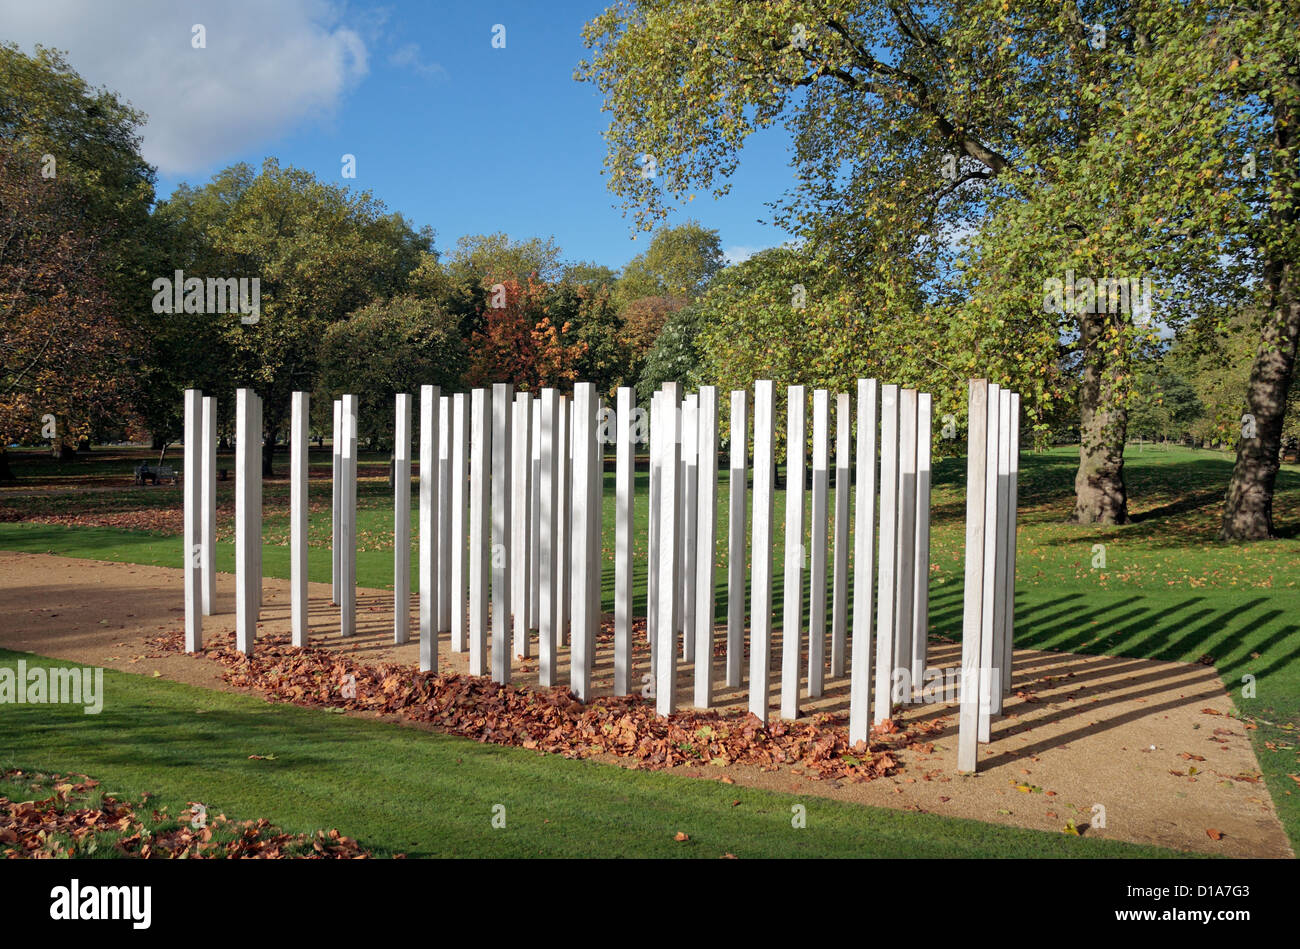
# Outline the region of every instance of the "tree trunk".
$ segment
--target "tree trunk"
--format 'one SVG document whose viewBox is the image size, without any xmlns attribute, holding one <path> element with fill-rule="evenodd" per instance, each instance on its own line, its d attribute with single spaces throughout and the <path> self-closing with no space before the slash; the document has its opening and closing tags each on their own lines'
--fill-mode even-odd
<svg viewBox="0 0 1300 949">
<path fill-rule="evenodd" d="M 273 476 L 273 464 L 277 432 L 273 430 L 267 433 L 264 442 L 262 450 L 262 477 L 267 478 Z"/>
<path fill-rule="evenodd" d="M 1233 541 L 1266 539 L 1273 536 L 1272 503 L 1280 459 L 1281 440 L 1287 400 L 1295 366 L 1300 328 L 1300 298 L 1296 295 L 1300 278 L 1295 261 L 1284 255 L 1294 246 L 1294 230 L 1300 222 L 1300 203 L 1296 198 L 1300 182 L 1294 169 L 1297 145 L 1293 124 L 1300 116 L 1300 93 L 1292 83 L 1275 105 L 1273 130 L 1275 154 L 1290 157 L 1291 161 L 1281 161 L 1273 193 L 1290 196 L 1288 201 L 1271 204 L 1269 252 L 1265 257 L 1264 278 L 1269 298 L 1261 330 L 1261 339 L 1247 388 L 1247 415 L 1243 418 L 1236 461 L 1226 497 L 1219 539 Z"/>
<path fill-rule="evenodd" d="M 1128 521 L 1126 488 L 1123 476 L 1123 453 L 1126 436 L 1127 416 L 1115 379 L 1122 367 L 1121 359 L 1106 352 L 1106 313 L 1080 314 L 1081 345 L 1084 353 L 1083 372 L 1080 388 L 1080 462 L 1075 481 L 1076 503 L 1070 521 L 1081 524 L 1122 524 Z"/>
<path fill-rule="evenodd" d="M 1236 461 L 1228 490 L 1219 538 L 1232 541 L 1266 539 L 1273 536 L 1272 502 L 1280 460 L 1281 438 L 1289 389 L 1294 372 L 1300 328 L 1300 301 L 1296 294 L 1296 267 L 1288 263 L 1274 267 L 1270 279 L 1275 297 L 1264 319 L 1260 347 L 1253 365 L 1247 390 L 1248 414 L 1243 420 Z"/>
</svg>

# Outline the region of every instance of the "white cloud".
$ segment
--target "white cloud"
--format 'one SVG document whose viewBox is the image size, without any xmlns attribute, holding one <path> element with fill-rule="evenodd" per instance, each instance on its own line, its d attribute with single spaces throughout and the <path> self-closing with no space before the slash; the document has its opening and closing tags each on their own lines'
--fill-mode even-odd
<svg viewBox="0 0 1300 949">
<path fill-rule="evenodd" d="M 723 250 L 724 259 L 727 265 L 734 265 L 743 262 L 765 248 L 741 245 L 734 245 Z"/>
<path fill-rule="evenodd" d="M 358 31 L 340 24 L 338 8 L 327 0 L 204 0 L 182 4 L 171 0 L 134 0 L 130 4 L 97 0 L 0 0 L 0 22 L 4 22 L 4 38 L 30 53 L 35 44 L 65 50 L 69 64 L 94 86 L 106 86 L 149 115 L 141 146 L 144 157 L 169 176 L 205 172 L 308 121 L 330 119 L 345 93 L 367 73 L 367 48 Z M 206 32 L 206 48 L 192 48 L 192 27 L 202 23 Z"/>
<path fill-rule="evenodd" d="M 395 67 L 408 69 L 417 74 L 424 77 L 447 76 L 446 68 L 435 62 L 427 62 L 422 59 L 419 45 L 415 43 L 407 43 L 394 50 L 388 57 L 387 62 Z"/>
</svg>

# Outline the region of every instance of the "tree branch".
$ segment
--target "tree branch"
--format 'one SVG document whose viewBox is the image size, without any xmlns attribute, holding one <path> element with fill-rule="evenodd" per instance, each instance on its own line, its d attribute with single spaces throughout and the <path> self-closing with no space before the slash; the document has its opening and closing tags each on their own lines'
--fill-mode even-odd
<svg viewBox="0 0 1300 949">
<path fill-rule="evenodd" d="M 846 27 L 831 17 L 824 21 L 828 27 L 843 39 L 863 67 L 872 73 L 903 82 L 910 90 L 915 99 L 914 106 L 931 117 L 944 137 L 958 144 L 962 151 L 990 169 L 996 175 L 1010 168 L 1010 161 L 995 150 L 960 128 L 941 111 L 935 102 L 925 81 L 911 72 L 880 62 L 851 37 Z"/>
</svg>

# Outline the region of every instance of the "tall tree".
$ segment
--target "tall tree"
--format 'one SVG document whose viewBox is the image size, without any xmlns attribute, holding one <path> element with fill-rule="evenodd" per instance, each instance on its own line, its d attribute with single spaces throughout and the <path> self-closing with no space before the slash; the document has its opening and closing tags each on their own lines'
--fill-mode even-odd
<svg viewBox="0 0 1300 949">
<path fill-rule="evenodd" d="M 15 442 L 49 440 L 56 450 L 69 451 L 106 419 L 130 415 L 132 383 L 125 362 L 132 350 L 102 275 L 105 268 L 101 246 L 85 223 L 82 197 L 72 185 L 39 176 L 39 156 L 17 152 L 0 143 L 0 481 L 13 478 L 3 447 Z"/>
<path fill-rule="evenodd" d="M 1082 522 L 1122 522 L 1128 517 L 1122 451 L 1135 355 L 1151 344 L 1150 318 L 1128 300 L 1129 278 L 1148 279 L 1167 292 L 1162 302 L 1217 293 L 1231 281 L 1230 268 L 1214 267 L 1205 232 L 1188 225 L 1197 203 L 1187 188 L 1171 202 L 1169 178 L 1155 178 L 1114 130 L 1149 83 L 1170 99 L 1200 81 L 1195 70 L 1163 50 L 1203 42 L 1206 20 L 1218 7 L 1195 0 L 1043 4 L 1034 0 L 982 0 L 917 4 L 888 0 L 697 4 L 670 0 L 617 3 L 587 26 L 585 38 L 593 54 L 576 75 L 598 85 L 613 116 L 607 135 L 609 184 L 647 228 L 665 216 L 671 203 L 702 189 L 724 194 L 747 137 L 784 119 L 792 135 L 796 185 L 773 203 L 776 222 L 801 235 L 814 253 L 891 307 L 924 288 L 949 325 L 939 355 L 949 376 L 970 373 L 1030 386 L 1026 408 L 1040 429 L 1066 386 L 1052 376 L 1062 364 L 1078 372 L 1081 445 L 1073 519 Z M 1209 120 L 1147 148 L 1174 163 L 1179 176 L 1214 150 Z M 1100 307 L 1093 291 L 1053 310 L 1045 305 L 1047 286 L 1076 279 L 1105 288 Z M 1224 206 L 1201 192 L 1200 213 Z M 1210 261 L 1194 282 L 1184 279 L 1191 268 Z"/>
<path fill-rule="evenodd" d="M 1194 320 L 1172 345 L 1167 360 L 1171 370 L 1189 381 L 1202 408 L 1200 416 L 1192 422 L 1190 434 L 1197 442 L 1215 445 L 1234 445 L 1250 429 L 1251 417 L 1245 410 L 1246 395 L 1265 314 L 1256 307 L 1230 313 L 1225 319 L 1211 313 Z M 1300 386 L 1291 385 L 1282 436 L 1283 445 L 1295 450 L 1300 443 Z"/>
<path fill-rule="evenodd" d="M 1228 488 L 1220 535 L 1224 540 L 1255 540 L 1274 535 L 1273 500 L 1290 392 L 1294 382 L 1300 334 L 1300 129 L 1300 4 L 1292 0 L 1263 0 L 1246 4 L 1213 26 L 1223 68 L 1213 74 L 1228 97 L 1242 97 L 1236 114 L 1244 115 L 1241 159 L 1236 177 L 1244 192 L 1246 212 L 1233 223 L 1249 233 L 1259 267 L 1261 312 L 1257 349 L 1246 392 L 1247 425 L 1242 425 L 1232 479 Z"/>
<path fill-rule="evenodd" d="M 587 261 L 579 261 L 566 264 L 563 268 L 562 281 L 570 284 L 594 287 L 599 286 L 614 286 L 618 278 L 617 272 L 610 267 Z"/>
<path fill-rule="evenodd" d="M 624 323 L 613 302 L 610 286 L 606 283 L 574 284 L 567 279 L 548 288 L 542 306 L 550 324 L 574 345 L 569 352 L 575 381 L 592 382 L 602 395 L 612 397 L 618 386 L 630 383 L 629 351 L 624 331 Z"/>
<path fill-rule="evenodd" d="M 329 326 L 376 299 L 386 299 L 407 289 L 410 276 L 432 250 L 432 231 L 414 229 L 400 214 L 390 213 L 373 195 L 321 182 L 311 173 L 266 159 L 259 174 L 243 163 L 230 167 L 199 190 L 182 185 L 157 211 L 181 227 L 197 228 L 206 238 L 206 265 L 217 272 L 193 275 L 260 279 L 260 310 L 255 321 L 236 315 L 207 314 L 199 319 L 215 323 L 231 350 L 235 380 L 259 389 L 266 403 L 264 469 L 269 474 L 278 434 L 286 417 L 292 391 L 313 388 L 319 367 L 319 344 Z M 191 261 L 189 246 L 181 245 L 173 262 L 177 270 Z M 186 322 L 193 316 L 170 314 L 157 319 Z"/>
<path fill-rule="evenodd" d="M 561 251 L 552 238 L 532 238 L 524 240 L 513 240 L 504 233 L 499 232 L 486 235 L 462 235 L 449 253 L 445 265 L 448 272 L 455 278 L 467 279 L 490 285 L 510 279 L 525 283 L 531 275 L 546 283 L 558 280 L 563 274 L 564 266 L 561 260 Z"/>
<path fill-rule="evenodd" d="M 350 315 L 348 319 L 328 326 L 321 347 L 321 370 L 314 404 L 319 407 L 322 423 L 333 400 L 348 392 L 359 396 L 359 437 L 371 443 L 392 444 L 394 425 L 394 396 L 398 393 L 418 393 L 421 385 L 435 384 L 449 390 L 458 387 L 466 367 L 467 354 L 454 317 L 432 302 L 407 294 L 386 301 L 373 303 Z"/>
<path fill-rule="evenodd" d="M 1132 215 L 1158 227 L 1156 246 L 1178 252 L 1184 267 L 1182 284 L 1200 288 L 1198 312 L 1216 306 L 1223 322 L 1246 310 L 1257 312 L 1255 353 L 1245 392 L 1236 461 L 1227 493 L 1219 537 L 1226 540 L 1262 539 L 1273 535 L 1273 497 L 1300 332 L 1300 226 L 1300 67 L 1300 4 L 1293 0 L 1249 0 L 1245 2 L 1189 2 L 1152 12 L 1150 32 L 1136 35 L 1145 45 L 1123 99 L 1112 104 L 1107 125 L 1112 141 L 1123 143 L 1128 163 L 1146 181 L 1140 197 L 1128 204 Z"/>
<path fill-rule="evenodd" d="M 638 375 L 642 362 L 673 313 L 686 304 L 686 299 L 678 297 L 650 296 L 632 300 L 624 306 L 621 313 L 629 359 L 635 368 L 634 372 Z"/>
<path fill-rule="evenodd" d="M 638 399 L 642 404 L 648 404 L 654 392 L 666 382 L 674 381 L 683 382 L 688 389 L 696 388 L 704 382 L 701 371 L 705 361 L 701 348 L 700 336 L 702 327 L 701 308 L 698 304 L 689 304 L 673 312 L 645 358 L 641 374 L 636 384 Z"/>
<path fill-rule="evenodd" d="M 101 421 L 126 419 L 138 408 L 143 390 L 130 368 L 147 355 L 147 338 L 129 329 L 149 303 L 138 287 L 147 270 L 149 207 L 153 199 L 154 170 L 141 158 L 139 129 L 145 117 L 107 90 L 91 88 L 58 52 L 38 47 L 30 57 L 11 44 L 0 43 L 0 226 L 4 231 L 0 255 L 0 337 L 0 390 L 6 433 L 0 433 L 0 478 L 10 475 L 4 449 L 10 438 L 48 430 L 43 416 L 55 415 L 56 444 L 66 450 L 95 431 Z"/>
<path fill-rule="evenodd" d="M 507 380 L 521 389 L 535 392 L 544 387 L 567 387 L 578 380 L 578 362 L 587 352 L 588 344 L 576 338 L 565 307 L 547 308 L 552 288 L 534 277 L 522 282 L 507 277 L 489 300 L 482 317 L 482 329 L 475 333 L 470 342 L 470 363 L 466 382 L 477 387 Z"/>
<path fill-rule="evenodd" d="M 634 258 L 625 267 L 617 284 L 619 304 L 624 305 L 636 299 L 654 296 L 669 296 L 693 299 L 703 292 L 712 278 L 722 269 L 725 263 L 718 230 L 703 227 L 698 221 L 689 220 L 675 226 L 665 225 L 656 230 L 646 251 Z"/>
<path fill-rule="evenodd" d="M 105 276 L 111 294 L 120 306 L 130 302 L 134 310 L 146 310 L 148 301 L 139 291 L 138 282 L 147 267 L 148 217 L 154 198 L 155 170 L 140 156 L 141 130 L 147 117 L 109 90 L 92 88 L 57 51 L 38 46 L 29 57 L 14 44 L 0 43 L 0 139 L 41 158 L 38 172 L 70 185 L 82 197 L 84 218 L 105 250 Z"/>
<path fill-rule="evenodd" d="M 1138 374 L 1129 412 L 1129 435 L 1155 440 L 1183 439 L 1191 434 L 1193 425 L 1201 418 L 1204 408 L 1197 397 L 1193 385 L 1169 365 L 1162 363 L 1149 368 Z"/>
</svg>

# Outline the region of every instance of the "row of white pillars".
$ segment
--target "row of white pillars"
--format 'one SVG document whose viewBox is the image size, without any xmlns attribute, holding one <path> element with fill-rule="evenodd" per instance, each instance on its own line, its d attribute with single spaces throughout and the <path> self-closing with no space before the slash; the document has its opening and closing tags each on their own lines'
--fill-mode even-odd
<svg viewBox="0 0 1300 949">
<path fill-rule="evenodd" d="M 569 630 L 571 615 L 571 579 L 568 567 L 572 540 L 573 478 L 573 402 L 571 397 L 560 395 L 557 399 L 554 451 L 556 502 L 554 580 L 555 617 L 554 634 L 557 649 L 569 641 Z"/>
<path fill-rule="evenodd" d="M 487 673 L 487 631 L 490 575 L 490 499 L 489 490 L 491 393 L 485 389 L 475 389 L 471 394 L 470 427 L 470 500 L 468 572 L 469 576 L 469 670 L 471 675 L 481 676 Z"/>
<path fill-rule="evenodd" d="M 896 570 L 895 549 L 898 509 L 896 501 L 898 480 L 898 385 L 883 385 L 881 391 L 880 453 L 880 490 L 875 679 L 873 721 L 878 724 L 891 716 L 891 685 L 896 643 L 894 635 Z"/>
<path fill-rule="evenodd" d="M 442 399 L 438 499 L 431 506 L 444 512 L 427 531 L 438 533 L 437 605 L 430 607 L 441 631 L 450 630 L 453 650 L 469 649 L 472 674 L 487 674 L 488 625 L 492 632 L 492 676 L 499 682 L 509 681 L 511 656 L 514 650 L 527 659 L 531 629 L 544 630 L 551 643 L 540 652 L 540 672 L 543 685 L 555 684 L 555 654 L 569 610 L 558 586 L 568 581 L 568 570 L 559 567 L 567 552 L 568 450 L 566 446 L 567 399 L 548 389 L 537 398 L 502 384 Z"/>
<path fill-rule="evenodd" d="M 596 428 L 601 409 L 592 385 L 578 384 L 571 408 L 553 389 L 515 399 L 509 384 L 444 398 L 433 385 L 421 388 L 420 567 L 421 668 L 437 669 L 437 633 L 450 630 L 453 648 L 470 650 L 470 673 L 487 674 L 487 623 L 492 625 L 492 676 L 507 683 L 515 642 L 524 655 L 530 629 L 541 631 L 541 684 L 558 684 L 557 654 L 566 626 L 572 629 L 572 688 L 579 699 L 588 700 L 600 617 L 603 448 Z M 835 502 L 830 505 L 830 393 L 812 393 L 811 558 L 804 543 L 805 389 L 788 389 L 786 529 L 781 714 L 797 717 L 802 673 L 804 572 L 811 569 L 808 694 L 816 698 L 824 689 L 826 634 L 831 638 L 830 675 L 845 672 L 849 605 L 854 625 L 850 727 L 854 741 L 866 736 L 872 625 L 876 457 L 881 458 L 878 630 L 875 721 L 889 716 L 893 667 L 909 668 L 914 682 L 924 676 L 928 583 L 930 403 L 929 395 L 861 379 L 857 395 L 857 524 L 849 532 L 850 398 L 835 397 Z M 712 386 L 683 399 L 680 384 L 669 384 L 654 397 L 651 433 L 651 521 L 648 620 L 658 710 L 674 710 L 678 633 L 683 636 L 682 655 L 694 661 L 696 706 L 712 703 L 717 494 L 718 392 Z M 750 690 L 750 709 L 766 722 L 771 699 L 772 559 L 776 435 L 774 385 L 764 380 L 755 384 Z M 260 500 L 261 403 L 253 392 L 240 389 L 237 416 L 237 574 L 240 647 L 250 652 L 256 623 Z M 615 415 L 615 693 L 630 691 L 634 413 L 631 390 L 622 390 Z M 732 392 L 725 682 L 741 686 L 745 589 L 747 392 Z M 348 395 L 337 403 L 334 579 L 343 636 L 355 632 L 357 397 Z M 397 396 L 395 471 L 395 640 L 406 641 L 409 611 L 411 396 Z M 295 393 L 293 441 L 294 642 L 306 643 L 306 393 Z M 980 621 L 1010 631 L 1008 566 L 1015 563 L 1004 542 L 980 570 L 1007 591 Z M 1014 479 L 998 481 L 996 465 L 1015 465 L 1007 443 L 991 456 L 1000 509 L 1014 511 Z M 1002 522 L 997 535 L 1014 541 L 1014 529 Z M 982 649 L 1010 653 L 1004 639 Z M 848 544 L 855 546 L 851 595 Z"/>
<path fill-rule="evenodd" d="M 850 696 L 849 740 L 852 746 L 869 738 L 870 671 L 874 583 L 873 541 L 876 511 L 877 407 L 880 387 L 875 379 L 858 380 L 857 401 L 856 482 L 856 521 L 854 533 L 853 626 Z"/>
<path fill-rule="evenodd" d="M 698 529 L 698 431 L 699 400 L 697 394 L 686 394 L 683 400 L 681 411 L 680 489 L 679 582 L 678 630 L 682 637 L 682 660 L 693 664 L 695 656 L 695 598 L 696 537 Z"/>
<path fill-rule="evenodd" d="M 912 632 L 912 658 L 911 681 L 913 687 L 920 688 L 926 671 L 928 655 L 930 544 L 930 518 L 932 447 L 932 397 L 930 393 L 919 393 L 917 409 L 917 442 L 915 484 L 915 520 L 913 540 L 909 558 L 914 564 Z"/>
<path fill-rule="evenodd" d="M 252 653 L 262 596 L 262 483 L 263 401 L 252 389 L 238 389 L 236 399 L 236 637 L 239 650 Z M 215 586 L 214 556 L 216 447 L 216 403 L 196 390 L 187 390 L 185 412 L 186 436 L 185 525 L 187 592 L 194 573 L 198 608 L 210 614 Z M 437 555 L 436 537 L 425 525 L 437 523 L 437 501 L 451 495 L 453 455 L 446 436 L 439 439 L 436 418 L 448 416 L 450 400 L 443 398 L 437 413 L 430 413 L 430 398 L 437 404 L 437 387 L 426 387 L 422 393 L 421 564 L 421 666 L 429 670 L 436 667 L 436 639 L 429 627 L 435 620 L 441 632 L 450 628 L 451 599 L 432 595 L 435 582 L 440 593 L 451 588 L 452 562 Z M 334 403 L 332 530 L 332 599 L 340 605 L 340 635 L 355 635 L 356 622 L 357 445 L 358 423 L 356 395 L 345 395 Z M 308 643 L 307 558 L 309 394 L 295 391 L 291 403 L 290 464 L 291 628 L 294 645 L 304 646 Z M 409 639 L 409 561 L 411 396 L 397 395 L 395 471 L 394 637 L 399 644 Z M 191 652 L 202 647 L 201 624 L 187 614 L 186 647 Z M 451 533 L 453 524 L 445 521 L 438 526 L 443 535 Z M 427 457 L 430 445 L 437 445 L 436 464 Z M 438 614 L 431 616 L 425 611 L 442 600 Z M 437 578 L 429 569 L 438 564 Z"/>
<path fill-rule="evenodd" d="M 649 461 L 647 505 L 647 566 L 646 589 L 646 637 L 651 653 L 650 679 L 657 675 L 658 625 L 659 531 L 661 493 L 660 488 L 660 444 L 665 428 L 660 417 L 664 411 L 662 393 L 652 393 L 650 408 L 650 427 L 648 441 Z"/>
<path fill-rule="evenodd" d="M 749 710 L 765 724 L 768 720 L 770 697 L 772 570 L 772 527 L 774 515 L 775 447 L 775 399 L 774 384 L 766 379 L 755 382 L 754 401 L 754 438 L 751 579 Z"/>
<path fill-rule="evenodd" d="M 449 633 L 451 629 L 451 568 L 454 557 L 452 549 L 452 515 L 450 510 L 452 490 L 452 463 L 451 459 L 453 430 L 451 397 L 444 395 L 439 397 L 438 466 L 437 490 L 438 498 L 437 581 L 438 599 L 436 632 Z M 431 669 L 436 669 L 436 639 L 432 650 Z"/>
<path fill-rule="evenodd" d="M 873 723 L 879 724 L 891 716 L 893 704 L 910 704 L 914 699 L 913 685 L 919 686 L 925 675 L 927 659 L 929 572 L 929 523 L 932 414 L 930 394 L 891 385 L 880 386 L 880 463 L 878 571 L 876 594 L 876 655 Z"/>
<path fill-rule="evenodd" d="M 254 395 L 253 425 L 254 429 L 253 444 L 252 478 L 254 482 L 252 493 L 254 516 L 253 569 L 253 584 L 255 605 L 259 611 L 263 603 L 263 489 L 262 472 L 265 448 L 264 443 L 264 402 L 260 395 Z"/>
<path fill-rule="evenodd" d="M 467 649 L 468 569 L 468 489 L 469 403 L 466 393 L 455 393 L 451 401 L 450 486 L 451 516 L 449 520 L 450 536 L 448 552 L 450 563 L 449 583 L 451 588 L 450 607 L 451 645 L 454 652 L 463 652 Z"/>
<path fill-rule="evenodd" d="M 829 428 L 829 402 L 827 390 L 813 391 L 812 497 L 809 547 L 810 553 L 810 599 L 808 625 L 808 694 L 811 699 L 822 696 L 824 683 L 828 538 Z"/>
<path fill-rule="evenodd" d="M 856 713 L 850 717 L 855 740 L 866 737 L 873 585 L 873 550 L 878 386 L 874 380 L 862 380 L 859 388 L 858 529 L 850 533 L 850 400 L 846 394 L 836 398 L 836 494 L 833 520 L 830 516 L 830 392 L 812 392 L 811 524 L 805 524 L 805 452 L 807 392 L 801 385 L 788 388 L 786 439 L 787 463 L 780 711 L 784 718 L 799 716 L 800 684 L 806 674 L 810 698 L 822 695 L 827 665 L 826 636 L 831 637 L 830 675 L 845 674 L 849 601 L 849 543 L 856 543 L 854 600 Z M 890 716 L 891 685 L 898 668 L 919 680 L 924 675 L 928 618 L 930 395 L 887 385 L 881 404 L 881 482 L 880 589 L 889 592 L 877 602 L 877 625 L 890 635 L 876 646 L 876 723 Z M 769 704 L 773 529 L 772 513 L 775 441 L 775 393 L 762 381 L 755 387 L 753 552 L 752 559 L 750 708 L 766 722 Z M 733 393 L 733 427 L 740 435 L 733 443 L 729 586 L 728 637 L 728 684 L 739 685 L 738 641 L 743 634 L 744 480 L 744 393 Z M 809 574 L 810 606 L 806 628 L 802 608 L 805 574 Z M 834 526 L 834 577 L 829 577 L 831 541 L 829 520 Z M 802 668 L 806 632 L 808 668 Z M 690 419 L 688 402 L 683 417 Z"/>
<path fill-rule="evenodd" d="M 969 410 L 966 532 L 961 695 L 959 722 L 958 770 L 976 772 L 978 744 L 991 740 L 991 716 L 1001 714 L 1003 697 L 1012 687 L 1016 515 L 1019 450 L 1019 395 L 980 378 L 969 382 Z"/>
<path fill-rule="evenodd" d="M 846 393 L 836 396 L 836 459 L 834 523 L 834 550 L 833 573 L 831 677 L 841 677 L 845 674 L 847 640 L 850 524 L 851 460 L 851 419 L 850 396 Z"/>
<path fill-rule="evenodd" d="M 419 552 L 418 574 L 420 595 L 419 612 L 420 645 L 419 660 L 421 671 L 435 671 L 437 667 L 437 639 L 435 626 L 438 618 L 437 571 L 440 560 L 438 546 L 439 456 L 440 388 L 432 385 L 423 385 L 420 392 Z M 403 514 L 402 530 L 409 531 L 409 507 Z M 405 481 L 404 488 L 409 493 L 409 465 L 404 473 Z M 409 456 L 409 430 L 405 452 Z M 402 608 L 409 614 L 409 604 L 403 603 Z M 409 558 L 409 533 L 405 542 Z M 409 572 L 409 561 L 404 566 Z"/>
<path fill-rule="evenodd" d="M 675 711 L 676 701 L 677 638 L 679 603 L 680 519 L 679 515 L 681 471 L 681 436 L 680 385 L 669 383 L 657 396 L 657 403 L 652 415 L 653 467 L 658 469 L 656 559 L 649 567 L 656 572 L 655 632 L 653 685 L 657 712 L 665 716 Z"/>
<path fill-rule="evenodd" d="M 541 405 L 539 396 L 530 396 L 530 440 L 528 544 L 528 558 L 527 593 L 528 598 L 527 629 L 540 630 L 540 472 Z M 525 637 L 523 655 L 529 656 L 530 641 Z"/>
<path fill-rule="evenodd" d="M 237 392 L 236 431 L 236 534 L 237 644 L 243 652 L 252 652 L 261 597 L 261 476 L 262 400 L 250 390 L 242 389 Z M 336 439 L 332 450 L 334 479 L 332 529 L 337 539 L 332 549 L 332 595 L 340 608 L 340 632 L 344 637 L 356 634 L 357 437 L 358 433 L 357 397 L 347 394 L 335 403 Z M 309 393 L 296 392 L 292 394 L 290 439 L 291 627 L 294 645 L 304 646 L 308 643 L 307 578 L 307 550 Z M 399 644 L 409 640 L 409 567 L 411 396 L 397 396 L 395 468 L 394 638 Z M 436 499 L 449 493 L 451 456 L 444 440 L 437 465 L 424 465 L 425 472 L 432 472 L 433 505 L 423 503 L 428 493 L 422 476 L 421 518 L 436 517 Z M 432 669 L 436 664 L 436 637 L 428 635 L 423 605 L 438 602 L 432 595 L 422 595 L 422 666 Z M 204 452 L 213 452 L 207 482 L 215 482 L 215 404 L 210 410 L 213 435 L 204 438 Z M 421 566 L 437 562 L 436 551 L 421 548 Z M 430 576 L 427 569 L 421 572 L 422 594 Z M 422 531 L 422 544 L 432 533 Z M 439 568 L 450 573 L 450 562 Z M 422 441 L 422 461 L 427 445 Z M 201 559 L 210 564 L 210 554 Z"/>
</svg>

